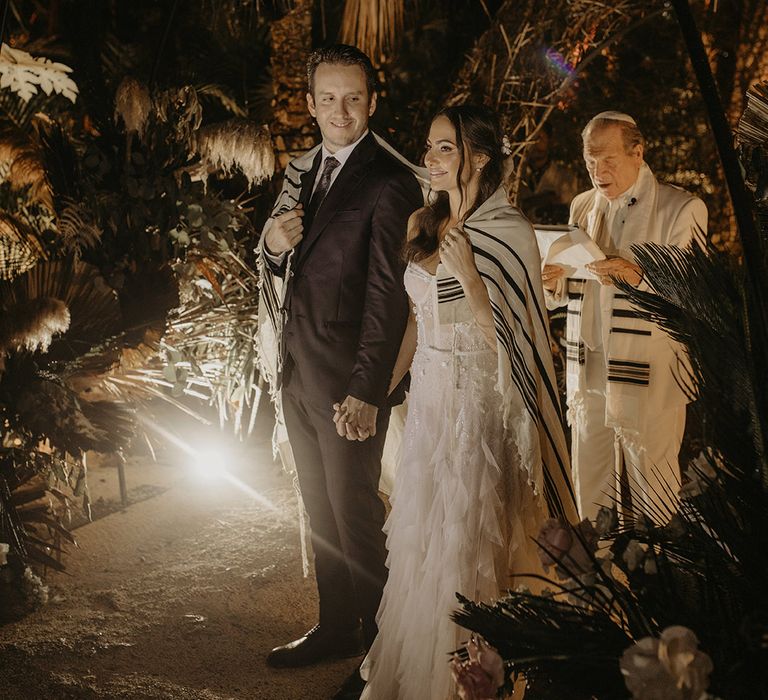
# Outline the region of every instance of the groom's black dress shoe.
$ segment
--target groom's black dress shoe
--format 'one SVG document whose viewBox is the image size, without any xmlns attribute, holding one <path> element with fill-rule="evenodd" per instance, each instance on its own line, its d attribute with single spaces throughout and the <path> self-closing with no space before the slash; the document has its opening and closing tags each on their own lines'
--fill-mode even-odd
<svg viewBox="0 0 768 700">
<path fill-rule="evenodd" d="M 362 678 L 358 667 L 347 678 L 331 700 L 358 700 L 360 697 L 365 686 L 365 682 Z"/>
<path fill-rule="evenodd" d="M 361 655 L 364 651 L 360 627 L 346 632 L 326 631 L 317 624 L 302 637 L 285 645 L 274 648 L 267 656 L 266 661 L 269 666 L 276 667 L 298 667 L 313 664 L 328 659 L 347 658 Z"/>
</svg>

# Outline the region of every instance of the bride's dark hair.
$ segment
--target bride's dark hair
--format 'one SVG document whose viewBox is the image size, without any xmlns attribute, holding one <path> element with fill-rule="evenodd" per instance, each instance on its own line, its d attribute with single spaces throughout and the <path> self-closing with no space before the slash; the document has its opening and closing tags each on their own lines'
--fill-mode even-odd
<svg viewBox="0 0 768 700">
<path fill-rule="evenodd" d="M 466 193 L 460 179 L 465 165 L 465 146 L 470 155 L 485 154 L 489 159 L 480 174 L 476 199 L 466 211 L 465 219 L 496 191 L 502 182 L 503 164 L 502 141 L 503 137 L 499 120 L 495 112 L 485 107 L 469 105 L 445 107 L 435 114 L 432 121 L 441 116 L 446 117 L 454 127 L 460 157 L 457 181 L 462 197 L 462 203 Z M 441 225 L 450 217 L 450 206 L 448 193 L 441 190 L 430 204 L 420 211 L 415 221 L 417 234 L 406 243 L 404 253 L 407 261 L 418 261 L 428 258 L 436 252 L 439 244 L 438 236 Z"/>
</svg>

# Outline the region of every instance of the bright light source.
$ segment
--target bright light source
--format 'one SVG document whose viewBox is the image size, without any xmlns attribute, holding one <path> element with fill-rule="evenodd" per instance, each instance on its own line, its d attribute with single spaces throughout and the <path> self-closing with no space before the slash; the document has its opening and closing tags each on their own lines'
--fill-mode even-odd
<svg viewBox="0 0 768 700">
<path fill-rule="evenodd" d="M 232 456 L 229 450 L 222 448 L 208 448 L 194 451 L 190 456 L 191 458 L 190 462 L 191 466 L 198 478 L 205 480 L 211 480 L 225 478 L 228 474 L 228 470 L 231 464 Z"/>
</svg>

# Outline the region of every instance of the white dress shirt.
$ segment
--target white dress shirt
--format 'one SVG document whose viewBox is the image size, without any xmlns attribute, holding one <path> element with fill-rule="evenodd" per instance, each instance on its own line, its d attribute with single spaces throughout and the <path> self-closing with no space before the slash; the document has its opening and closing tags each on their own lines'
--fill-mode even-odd
<svg viewBox="0 0 768 700">
<path fill-rule="evenodd" d="M 600 246 L 606 256 L 621 255 L 622 248 L 627 247 L 626 243 L 623 239 L 623 227 L 630 207 L 637 201 L 633 194 L 638 187 L 637 178 L 632 186 L 622 194 L 611 200 L 599 193 L 598 197 L 603 200 L 605 216 L 605 230 L 608 240 L 601 240 Z M 587 303 L 594 304 L 591 315 L 594 319 L 594 338 L 602 338 L 602 347 L 608 347 L 606 342 L 609 329 L 604 327 L 604 321 L 602 311 L 604 301 L 603 297 L 607 296 L 602 284 L 594 294 L 588 295 Z"/>
</svg>

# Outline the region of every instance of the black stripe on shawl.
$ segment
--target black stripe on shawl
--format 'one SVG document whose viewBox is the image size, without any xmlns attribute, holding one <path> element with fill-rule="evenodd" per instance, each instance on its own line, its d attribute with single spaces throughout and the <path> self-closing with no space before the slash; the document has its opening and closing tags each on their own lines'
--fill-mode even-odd
<svg viewBox="0 0 768 700">
<path fill-rule="evenodd" d="M 619 368 L 623 367 L 632 368 L 637 368 L 642 369 L 651 367 L 648 362 L 621 360 L 609 359 L 609 368 Z"/>
<path fill-rule="evenodd" d="M 531 280 L 526 267 L 520 257 L 507 243 L 484 231 L 465 224 L 464 228 L 473 231 L 494 241 L 508 251 L 518 262 L 525 275 L 526 281 L 544 333 L 548 336 L 547 325 L 544 321 L 543 313 L 536 300 Z M 533 356 L 543 383 L 546 388 L 556 416 L 562 421 L 559 398 L 550 382 L 549 378 L 535 345 L 520 324 L 524 336 L 531 347 Z M 562 474 L 574 504 L 575 499 L 570 480 L 570 475 L 567 471 L 547 425 L 536 402 L 538 421 L 543 427 L 558 462 Z M 517 285 L 493 256 L 473 245 L 472 248 L 474 253 L 492 261 L 500 271 L 507 283 L 514 289 L 524 306 L 527 306 L 524 295 Z M 549 489 L 551 493 L 546 496 L 551 508 L 553 502 L 559 505 L 558 512 L 562 513 L 562 503 L 553 484 L 549 484 Z M 480 274 L 490 280 L 501 291 L 497 282 L 488 276 Z M 519 319 L 509 306 L 513 318 Z M 546 478 L 548 471 L 544 467 L 543 471 Z M 505 296 L 502 292 L 501 297 Z"/>
<path fill-rule="evenodd" d="M 461 299 L 465 296 L 463 292 L 454 292 L 454 293 L 442 295 L 439 295 L 438 300 L 439 303 L 447 303 Z"/>
<path fill-rule="evenodd" d="M 508 353 L 511 367 L 518 366 L 518 370 L 523 373 L 523 378 L 529 386 L 533 388 L 534 402 L 535 404 L 535 379 L 529 368 L 524 363 L 514 362 L 513 359 L 517 356 L 522 357 L 522 352 L 518 350 L 513 330 L 509 326 L 504 315 L 499 307 L 492 303 L 496 312 L 494 316 L 498 321 L 497 328 L 501 327 L 509 339 L 508 347 L 516 351 L 515 353 Z M 507 303 L 510 313 L 517 323 L 524 338 L 530 347 L 532 352 L 538 363 L 538 353 L 535 345 L 532 340 L 528 335 L 519 317 Z M 502 299 L 504 299 L 504 295 L 497 281 L 490 276 L 484 273 L 480 273 L 482 278 L 484 278 L 496 286 Z"/>
<path fill-rule="evenodd" d="M 543 365 L 535 344 L 532 339 L 527 333 L 523 324 L 508 302 L 507 305 L 513 318 L 517 320 L 522 334 L 530 347 L 540 375 L 551 401 L 556 408 L 557 415 L 561 416 L 559 397 L 555 388 L 550 381 L 547 373 Z M 503 291 L 496 280 L 484 273 L 480 273 L 482 277 L 493 283 L 498 290 L 502 299 L 506 298 Z M 547 338 L 549 338 L 548 332 L 545 326 L 542 331 L 547 334 Z M 502 268 L 505 279 L 508 277 Z M 534 384 L 536 380 L 532 380 Z"/>
<path fill-rule="evenodd" d="M 537 397 L 535 380 L 522 358 L 522 354 L 518 349 L 514 339 L 499 307 L 491 302 L 494 314 L 494 319 L 496 323 L 496 334 L 504 347 L 510 362 L 512 382 L 517 386 L 526 408 L 533 420 L 535 420 Z"/>
<path fill-rule="evenodd" d="M 612 327 L 610 332 L 621 333 L 648 336 L 652 335 L 651 331 L 645 330 L 624 328 L 620 327 Z"/>
<path fill-rule="evenodd" d="M 621 377 L 614 375 L 610 374 L 606 377 L 608 381 L 616 383 L 624 383 L 643 386 L 649 386 L 649 379 L 644 379 L 625 377 Z"/>
<path fill-rule="evenodd" d="M 642 318 L 637 312 L 631 310 L 623 309 L 614 309 L 612 313 L 612 317 L 623 318 Z"/>
<path fill-rule="evenodd" d="M 576 500 L 575 495 L 572 487 L 570 470 L 567 469 L 547 424 L 539 410 L 540 424 L 545 431 L 546 435 L 556 459 L 562 476 L 575 508 Z M 553 512 L 564 516 L 564 511 L 561 500 L 557 494 L 557 489 L 553 483 L 548 483 L 550 480 L 549 474 L 544 461 L 544 455 L 542 454 L 543 471 L 545 476 L 545 495 Z M 551 493 L 546 493 L 547 484 Z M 557 406 L 557 416 L 561 415 Z M 557 503 L 558 507 L 553 506 L 553 503 Z"/>
<path fill-rule="evenodd" d="M 495 242 L 507 250 L 518 262 L 525 275 L 527 285 L 533 299 L 536 299 L 533 287 L 527 268 L 520 257 L 512 247 L 504 241 L 481 229 L 477 229 L 464 223 L 464 228 L 486 237 Z M 545 329 L 547 326 L 542 311 L 538 303 L 534 303 L 541 323 Z M 506 272 L 500 265 L 499 267 L 506 279 Z M 477 254 L 476 246 L 472 245 L 473 251 Z M 490 255 L 482 251 L 484 257 L 490 257 Z M 524 297 L 520 297 L 522 301 Z"/>
</svg>

